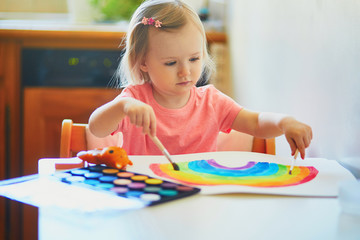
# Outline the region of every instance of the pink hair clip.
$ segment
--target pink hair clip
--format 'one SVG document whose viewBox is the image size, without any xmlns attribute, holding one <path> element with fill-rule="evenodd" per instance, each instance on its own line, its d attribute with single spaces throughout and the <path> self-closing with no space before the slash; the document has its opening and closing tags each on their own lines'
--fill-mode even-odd
<svg viewBox="0 0 360 240">
<path fill-rule="evenodd" d="M 158 20 L 155 21 L 153 18 L 149 18 L 143 17 L 142 21 L 140 22 L 144 25 L 153 25 L 157 28 L 161 27 L 162 22 L 161 22 Z"/>
</svg>

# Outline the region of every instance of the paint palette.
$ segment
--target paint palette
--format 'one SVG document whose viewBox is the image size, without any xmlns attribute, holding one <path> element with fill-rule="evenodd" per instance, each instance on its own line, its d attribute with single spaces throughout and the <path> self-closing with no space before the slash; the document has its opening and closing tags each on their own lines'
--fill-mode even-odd
<svg viewBox="0 0 360 240">
<path fill-rule="evenodd" d="M 189 196 L 198 193 L 201 189 L 180 184 L 162 180 L 158 178 L 154 178 L 147 175 L 111 168 L 101 165 L 88 166 L 90 167 L 73 169 L 53 174 L 53 176 L 62 182 L 79 186 L 90 188 L 99 191 L 104 191 L 108 193 L 117 195 L 124 198 L 133 199 L 141 202 L 148 206 L 154 205 Z"/>
</svg>

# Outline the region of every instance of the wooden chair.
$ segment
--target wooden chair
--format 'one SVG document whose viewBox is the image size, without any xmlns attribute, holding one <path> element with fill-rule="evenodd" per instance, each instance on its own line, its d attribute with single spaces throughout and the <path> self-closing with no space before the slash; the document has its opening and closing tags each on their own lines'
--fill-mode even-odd
<svg viewBox="0 0 360 240">
<path fill-rule="evenodd" d="M 237 151 L 242 150 L 275 155 L 275 138 L 268 139 L 264 139 L 252 137 L 252 136 L 233 131 L 229 134 L 221 134 L 219 137 L 220 140 L 219 143 L 218 150 Z M 67 158 L 75 156 L 78 152 L 84 150 L 88 150 L 89 145 L 88 143 L 89 135 L 91 135 L 87 129 L 87 124 L 83 124 L 75 123 L 70 119 L 64 119 L 62 123 L 61 135 L 60 152 L 60 158 Z M 234 144 L 239 143 L 245 139 L 248 143 L 250 142 L 249 149 L 243 149 L 238 146 L 233 146 Z M 98 147 L 104 147 L 103 145 Z"/>
<path fill-rule="evenodd" d="M 84 150 L 87 150 L 87 146 L 86 131 L 87 124 L 73 123 L 72 119 L 64 119 L 62 123 L 61 135 L 60 148 L 60 158 L 66 158 L 74 156 L 77 153 Z"/>
<path fill-rule="evenodd" d="M 253 140 L 252 152 L 255 152 L 269 154 L 274 155 L 276 154 L 275 139 L 276 138 L 272 138 L 266 139 L 258 138 L 254 137 Z"/>
</svg>

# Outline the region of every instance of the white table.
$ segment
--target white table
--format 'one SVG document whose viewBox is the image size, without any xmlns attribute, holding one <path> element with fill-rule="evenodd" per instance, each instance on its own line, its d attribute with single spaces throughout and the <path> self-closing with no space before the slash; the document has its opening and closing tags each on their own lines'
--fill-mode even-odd
<svg viewBox="0 0 360 240">
<path fill-rule="evenodd" d="M 338 198 L 319 198 L 248 194 L 236 194 L 204 195 L 199 194 L 186 198 L 151 207 L 134 210 L 105 213 L 95 213 L 85 214 L 60 211 L 50 208 L 39 208 L 39 239 L 152 239 L 156 240 L 181 239 L 300 239 L 360 239 L 360 216 L 343 213 L 340 206 Z M 51 160 L 43 161 L 42 165 L 48 165 Z"/>
<path fill-rule="evenodd" d="M 341 213 L 337 198 L 316 198 L 288 197 L 242 194 L 211 195 L 209 196 L 199 195 L 151 207 L 131 211 L 108 214 L 75 214 L 60 212 L 55 210 L 39 209 L 39 239 L 152 239 L 156 240 L 181 239 L 328 239 L 360 239 L 360 217 L 353 216 Z"/>
</svg>

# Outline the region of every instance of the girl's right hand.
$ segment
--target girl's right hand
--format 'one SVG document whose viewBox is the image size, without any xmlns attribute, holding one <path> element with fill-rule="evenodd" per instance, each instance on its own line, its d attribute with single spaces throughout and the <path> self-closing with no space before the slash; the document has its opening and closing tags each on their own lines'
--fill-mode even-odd
<svg viewBox="0 0 360 240">
<path fill-rule="evenodd" d="M 140 101 L 135 99 L 128 99 L 124 105 L 124 112 L 129 118 L 131 123 L 137 126 L 138 127 L 142 127 L 143 129 L 143 133 L 145 134 L 149 134 L 155 137 L 156 133 L 156 119 L 155 114 L 152 107 L 151 106 Z"/>
</svg>

